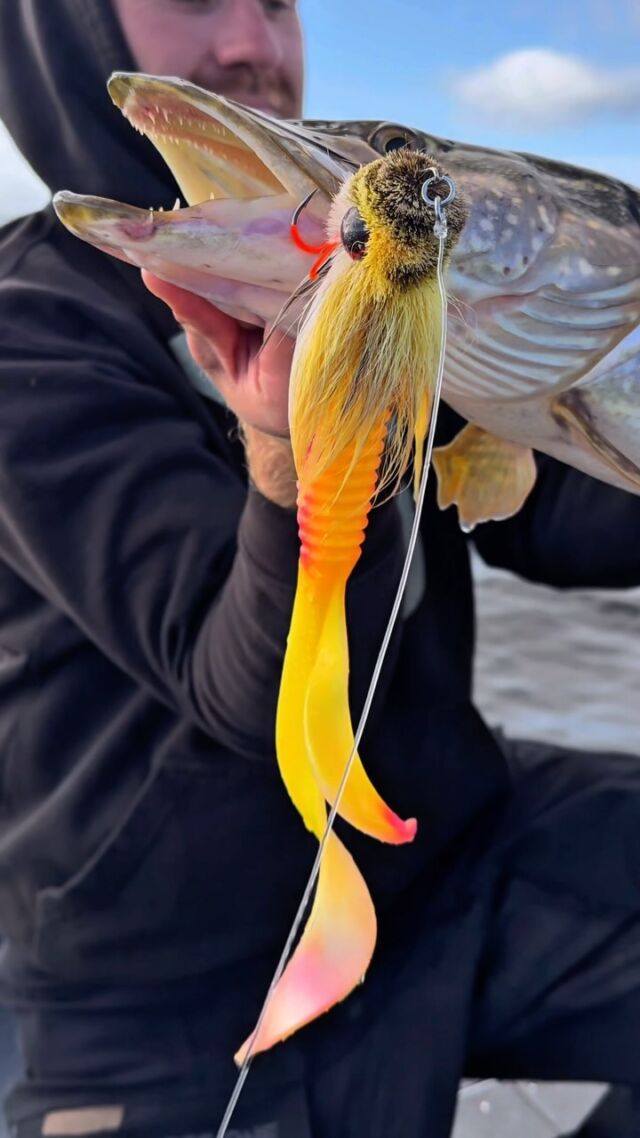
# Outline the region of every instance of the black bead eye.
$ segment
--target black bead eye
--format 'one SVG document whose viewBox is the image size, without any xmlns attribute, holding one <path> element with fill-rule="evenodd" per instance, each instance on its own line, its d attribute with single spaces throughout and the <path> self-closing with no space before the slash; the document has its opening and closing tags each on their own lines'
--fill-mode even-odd
<svg viewBox="0 0 640 1138">
<path fill-rule="evenodd" d="M 356 207 L 351 207 L 345 214 L 342 220 L 340 233 L 342 243 L 346 251 L 353 260 L 360 260 L 365 256 L 369 237 L 369 232 L 363 220 Z"/>
</svg>

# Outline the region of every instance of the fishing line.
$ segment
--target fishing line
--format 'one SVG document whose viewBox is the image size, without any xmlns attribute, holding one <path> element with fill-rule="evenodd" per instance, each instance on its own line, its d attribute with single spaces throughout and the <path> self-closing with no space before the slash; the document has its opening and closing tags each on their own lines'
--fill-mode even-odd
<svg viewBox="0 0 640 1138">
<path fill-rule="evenodd" d="M 345 767 L 305 889 L 265 999 L 235 1085 L 215 1138 L 225 1138 L 249 1072 L 254 1055 L 253 1050 L 276 987 L 284 972 L 319 874 L 323 853 L 333 829 L 343 793 L 366 726 L 385 659 L 400 610 L 419 534 L 419 528 L 425 500 L 443 382 L 447 332 L 447 299 L 444 282 L 443 267 L 447 226 L 444 205 L 452 201 L 456 191 L 452 180 L 447 177 L 434 177 L 427 180 L 422 187 L 422 196 L 425 204 L 435 210 L 434 233 L 438 239 L 437 280 L 441 312 L 441 334 L 437 374 L 421 479 L 415 506 L 415 513 L 401 575 L 356 732 L 352 749 Z M 448 183 L 449 193 L 444 200 L 439 196 L 431 198 L 428 192 L 431 183 Z"/>
</svg>

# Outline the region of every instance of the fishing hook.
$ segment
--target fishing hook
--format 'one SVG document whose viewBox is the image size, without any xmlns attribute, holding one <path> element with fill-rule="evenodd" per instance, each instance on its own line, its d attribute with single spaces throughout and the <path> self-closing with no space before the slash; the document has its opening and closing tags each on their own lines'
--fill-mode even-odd
<svg viewBox="0 0 640 1138">
<path fill-rule="evenodd" d="M 317 193 L 317 188 L 314 188 L 295 209 L 290 223 L 292 235 L 296 244 L 305 251 L 318 253 L 321 247 L 308 245 L 301 237 L 298 231 L 298 221 L 303 211 Z"/>
<path fill-rule="evenodd" d="M 319 255 L 309 271 L 309 278 L 315 281 L 320 270 L 338 246 L 339 241 L 327 241 L 319 245 L 312 245 L 305 241 L 300 234 L 298 227 L 298 221 L 303 211 L 318 191 L 315 187 L 296 208 L 293 213 L 290 225 L 290 231 L 293 242 L 302 252 Z"/>
</svg>

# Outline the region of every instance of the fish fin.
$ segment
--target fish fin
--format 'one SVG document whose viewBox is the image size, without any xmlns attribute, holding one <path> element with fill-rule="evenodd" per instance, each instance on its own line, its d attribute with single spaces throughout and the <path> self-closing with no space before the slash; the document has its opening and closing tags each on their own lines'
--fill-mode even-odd
<svg viewBox="0 0 640 1138">
<path fill-rule="evenodd" d="M 635 395 L 624 402 L 614 388 L 610 389 L 611 398 L 607 401 L 605 385 L 608 377 L 604 375 L 594 382 L 564 392 L 551 402 L 551 414 L 556 422 L 569 427 L 571 433 L 596 454 L 617 477 L 615 483 L 637 494 L 640 490 L 640 432 L 637 427 L 637 414 L 634 407 Z M 637 463 L 622 447 L 636 452 L 638 458 Z M 598 392 L 598 382 L 602 385 Z M 604 470 L 602 476 L 606 478 Z"/>
<path fill-rule="evenodd" d="M 434 450 L 433 460 L 438 480 L 438 504 L 442 510 L 455 503 L 458 507 L 460 525 L 465 532 L 469 532 L 479 523 L 491 520 L 502 520 L 518 512 L 534 485 L 537 472 L 531 449 L 494 436 L 474 424 L 467 424 L 449 445 Z"/>
<path fill-rule="evenodd" d="M 323 853 L 316 892 L 310 915 L 300 940 L 272 994 L 265 1016 L 256 1036 L 255 1030 L 240 1048 L 235 1057 L 238 1066 L 242 1065 L 252 1044 L 252 1055 L 267 1050 L 346 998 L 364 977 L 373 955 L 377 933 L 375 912 L 368 888 L 351 855 L 335 834 L 331 832 Z"/>
<path fill-rule="evenodd" d="M 354 737 L 348 700 L 349 659 L 345 607 L 345 582 L 339 581 L 329 587 L 325 616 L 317 646 L 313 668 L 309 676 L 304 709 L 304 722 L 307 750 L 317 783 L 329 803 L 334 803 L 354 742 Z M 362 832 L 382 841 L 397 845 L 414 839 L 417 827 L 415 819 L 403 820 L 384 802 L 369 780 L 360 757 L 356 754 L 338 808 L 339 815 Z"/>
</svg>

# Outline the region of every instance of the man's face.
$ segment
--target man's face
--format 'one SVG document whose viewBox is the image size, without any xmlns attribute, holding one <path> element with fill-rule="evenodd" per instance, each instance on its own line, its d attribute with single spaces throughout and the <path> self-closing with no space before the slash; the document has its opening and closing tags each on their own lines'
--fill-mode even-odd
<svg viewBox="0 0 640 1138">
<path fill-rule="evenodd" d="M 280 117 L 295 118 L 301 115 L 303 76 L 302 36 L 295 0 L 113 0 L 113 4 L 137 66 L 141 71 L 157 75 L 176 76 L 247 105 Z"/>
</svg>

